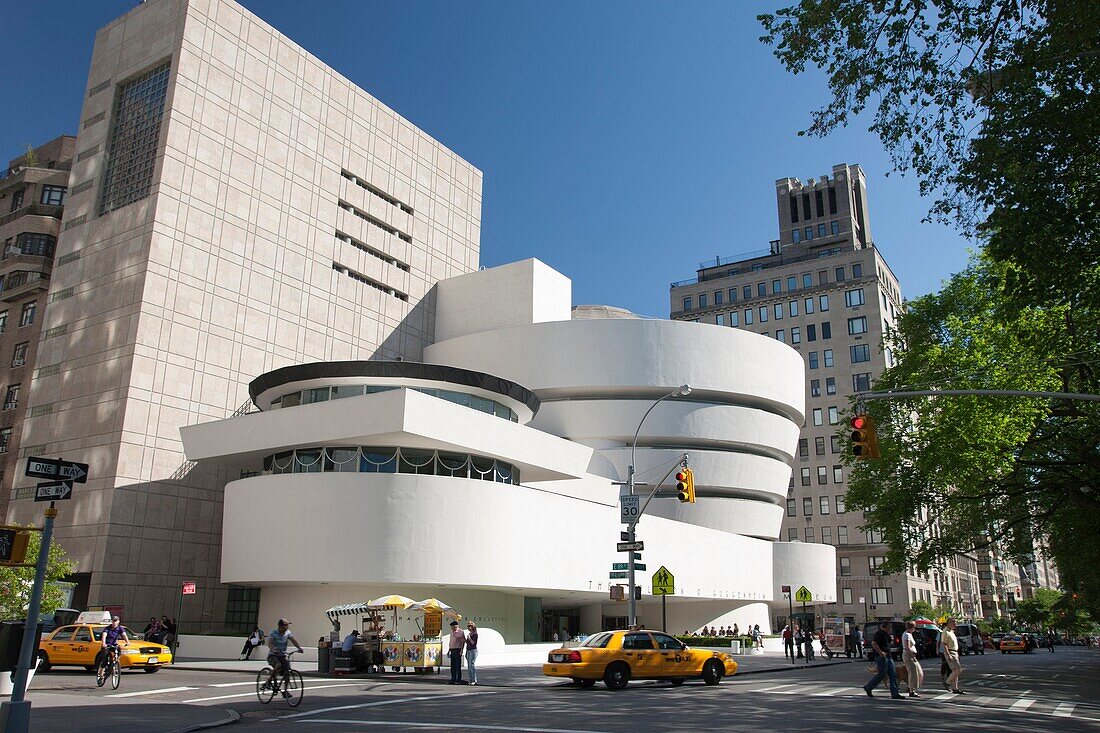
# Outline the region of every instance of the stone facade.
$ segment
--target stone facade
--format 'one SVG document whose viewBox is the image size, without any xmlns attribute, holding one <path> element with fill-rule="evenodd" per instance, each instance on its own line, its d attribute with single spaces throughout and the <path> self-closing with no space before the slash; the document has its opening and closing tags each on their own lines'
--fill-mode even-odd
<svg viewBox="0 0 1100 733">
<path fill-rule="evenodd" d="M 222 490 L 229 477 L 225 469 L 199 469 L 184 460 L 178 428 L 230 416 L 248 402 L 247 385 L 256 375 L 290 364 L 322 360 L 416 358 L 432 339 L 434 283 L 478 268 L 482 173 L 240 6 L 228 0 L 150 0 L 97 32 L 71 180 L 29 404 L 21 454 L 40 453 L 90 463 L 90 479 L 60 511 L 57 538 L 77 564 L 77 603 L 122 607 L 128 619 L 175 613 L 181 580 L 195 580 L 200 592 L 187 600 L 181 624 L 189 631 L 219 627 L 226 611 L 226 588 L 219 584 Z M 308 508 L 271 512 L 266 521 L 307 530 Z M 14 500 L 8 517 L 27 522 L 39 514 L 31 501 Z"/>
</svg>

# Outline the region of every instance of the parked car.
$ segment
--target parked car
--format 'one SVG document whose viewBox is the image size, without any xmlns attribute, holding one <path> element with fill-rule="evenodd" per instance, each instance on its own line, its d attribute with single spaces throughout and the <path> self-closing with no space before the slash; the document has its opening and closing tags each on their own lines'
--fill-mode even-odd
<svg viewBox="0 0 1100 733">
<path fill-rule="evenodd" d="M 905 623 L 900 621 L 891 621 L 888 630 L 890 637 L 890 655 L 896 660 L 901 660 L 901 636 L 905 630 Z M 871 661 L 874 657 L 874 651 L 872 645 L 875 633 L 879 630 L 881 622 L 870 622 L 863 625 L 863 633 L 864 656 Z"/>
<path fill-rule="evenodd" d="M 955 633 L 959 642 L 960 652 L 965 655 L 972 654 L 984 654 L 984 646 L 980 632 L 977 626 L 973 624 L 963 623 L 956 626 Z"/>
</svg>

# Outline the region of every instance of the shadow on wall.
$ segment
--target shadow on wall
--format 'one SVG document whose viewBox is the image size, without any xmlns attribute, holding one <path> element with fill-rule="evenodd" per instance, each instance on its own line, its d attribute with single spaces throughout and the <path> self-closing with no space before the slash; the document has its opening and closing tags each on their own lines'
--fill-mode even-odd
<svg viewBox="0 0 1100 733">
<path fill-rule="evenodd" d="M 424 347 L 431 344 L 434 340 L 435 315 L 437 286 L 433 285 L 426 295 L 410 309 L 409 313 L 394 327 L 392 331 L 370 355 L 369 360 L 394 360 L 399 359 L 417 362 L 422 361 Z M 379 329 L 386 328 L 385 322 L 378 324 Z"/>
</svg>

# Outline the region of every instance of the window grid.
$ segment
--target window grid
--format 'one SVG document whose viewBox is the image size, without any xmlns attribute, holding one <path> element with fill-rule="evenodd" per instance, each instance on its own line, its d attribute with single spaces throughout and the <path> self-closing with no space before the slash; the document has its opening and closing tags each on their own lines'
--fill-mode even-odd
<svg viewBox="0 0 1100 733">
<path fill-rule="evenodd" d="M 103 190 L 99 210 L 100 216 L 147 197 L 151 188 L 168 85 L 170 64 L 166 62 L 118 88 L 104 178 Z"/>
</svg>

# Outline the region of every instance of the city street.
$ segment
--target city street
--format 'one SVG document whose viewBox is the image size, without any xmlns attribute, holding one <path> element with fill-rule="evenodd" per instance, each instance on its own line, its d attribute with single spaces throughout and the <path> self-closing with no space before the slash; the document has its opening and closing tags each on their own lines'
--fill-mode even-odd
<svg viewBox="0 0 1100 733">
<path fill-rule="evenodd" d="M 379 730 L 528 731 L 539 733 L 577 733 L 702 730 L 861 731 L 872 721 L 906 729 L 977 731 L 1039 730 L 1100 731 L 1100 655 L 1080 648 L 1059 647 L 1056 654 L 1042 651 L 1029 655 L 989 654 L 964 658 L 963 696 L 950 694 L 938 685 L 938 665 L 927 661 L 924 699 L 891 701 L 887 690 L 880 688 L 870 700 L 859 687 L 867 681 L 866 663 L 848 663 L 737 676 L 714 688 L 692 681 L 677 689 L 663 683 L 634 682 L 623 692 L 609 692 L 601 685 L 586 691 L 543 677 L 536 666 L 484 669 L 478 687 L 445 686 L 446 674 L 386 679 L 307 678 L 304 704 L 293 710 L 280 700 L 262 706 L 254 696 L 254 678 L 249 674 L 171 669 L 156 675 L 126 674 L 118 691 L 96 688 L 90 674 L 58 671 L 34 679 L 35 731 L 117 731 L 124 721 L 147 720 L 143 730 L 180 730 L 192 724 L 194 716 L 203 712 L 205 723 L 236 712 L 235 731 Z M 175 723 L 151 728 L 153 719 L 169 720 L 178 715 Z"/>
</svg>

